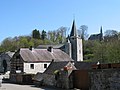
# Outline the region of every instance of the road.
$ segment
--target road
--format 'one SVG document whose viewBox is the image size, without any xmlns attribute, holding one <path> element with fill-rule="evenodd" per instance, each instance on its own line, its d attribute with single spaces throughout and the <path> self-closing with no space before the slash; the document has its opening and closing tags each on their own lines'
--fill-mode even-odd
<svg viewBox="0 0 120 90">
<path fill-rule="evenodd" d="M 0 87 L 0 90 L 64 90 L 62 89 L 55 88 L 51 88 L 43 87 L 43 88 L 32 86 L 34 85 L 22 85 L 16 84 L 6 83 L 2 83 L 2 87 Z"/>
</svg>

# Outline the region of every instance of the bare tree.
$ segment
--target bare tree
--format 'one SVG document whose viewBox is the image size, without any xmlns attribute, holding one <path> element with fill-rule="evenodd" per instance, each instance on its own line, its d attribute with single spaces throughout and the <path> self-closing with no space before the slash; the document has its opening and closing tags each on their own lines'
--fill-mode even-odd
<svg viewBox="0 0 120 90">
<path fill-rule="evenodd" d="M 78 35 L 84 40 L 88 38 L 87 29 L 88 31 L 88 26 L 86 25 L 81 25 L 78 31 Z"/>
<path fill-rule="evenodd" d="M 115 30 L 106 30 L 104 34 L 105 34 L 104 37 L 105 42 L 106 41 L 117 40 L 118 40 L 118 32 Z"/>
</svg>

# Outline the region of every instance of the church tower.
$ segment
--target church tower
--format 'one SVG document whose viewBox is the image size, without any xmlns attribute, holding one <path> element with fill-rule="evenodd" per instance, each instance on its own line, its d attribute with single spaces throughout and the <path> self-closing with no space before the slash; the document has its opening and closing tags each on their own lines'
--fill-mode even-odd
<svg viewBox="0 0 120 90">
<path fill-rule="evenodd" d="M 69 39 L 71 44 L 71 57 L 74 61 L 75 59 L 75 62 L 79 61 L 83 61 L 83 51 L 82 44 L 82 40 L 79 36 L 78 38 L 77 31 L 75 23 L 75 20 L 73 20 L 72 28 L 71 31 Z"/>
</svg>

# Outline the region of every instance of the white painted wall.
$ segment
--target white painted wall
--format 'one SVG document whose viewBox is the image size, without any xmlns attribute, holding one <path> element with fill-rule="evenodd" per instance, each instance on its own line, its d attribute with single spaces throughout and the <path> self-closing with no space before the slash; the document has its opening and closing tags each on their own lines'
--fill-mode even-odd
<svg viewBox="0 0 120 90">
<path fill-rule="evenodd" d="M 24 63 L 24 71 L 22 71 L 28 74 L 36 74 L 38 72 L 43 73 L 46 69 L 45 67 L 44 69 L 44 64 L 47 64 L 47 68 L 48 67 L 50 63 L 48 62 L 44 63 Z M 33 64 L 34 64 L 34 69 L 31 69 L 30 65 Z"/>
<path fill-rule="evenodd" d="M 83 48 L 82 43 L 82 39 L 78 38 L 77 39 L 77 61 L 83 61 Z"/>
</svg>

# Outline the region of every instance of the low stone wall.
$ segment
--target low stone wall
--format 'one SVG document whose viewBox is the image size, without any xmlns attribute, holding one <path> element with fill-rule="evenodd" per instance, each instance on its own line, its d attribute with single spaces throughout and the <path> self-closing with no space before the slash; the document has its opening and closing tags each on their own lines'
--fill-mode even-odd
<svg viewBox="0 0 120 90">
<path fill-rule="evenodd" d="M 120 69 L 96 69 L 98 70 L 93 70 L 89 71 L 90 83 L 90 89 L 88 90 L 120 90 Z"/>
<path fill-rule="evenodd" d="M 55 79 L 55 75 L 53 74 L 44 74 L 43 77 L 44 75 L 43 80 L 43 84 L 49 86 L 57 87 L 66 89 L 70 88 L 69 83 L 68 73 L 64 71 L 62 72 L 60 72 L 60 74 L 57 80 Z"/>
<path fill-rule="evenodd" d="M 54 75 L 50 74 L 44 74 L 43 83 L 44 85 L 49 86 L 55 86 L 56 84 L 55 78 Z"/>
</svg>

